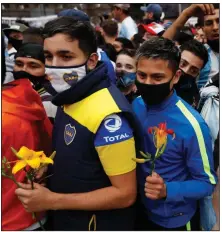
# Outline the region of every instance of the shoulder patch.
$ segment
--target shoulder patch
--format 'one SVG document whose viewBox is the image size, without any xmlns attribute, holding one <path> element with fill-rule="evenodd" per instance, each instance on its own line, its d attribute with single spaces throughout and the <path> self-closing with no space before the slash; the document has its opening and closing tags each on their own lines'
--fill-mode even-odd
<svg viewBox="0 0 222 232">
<path fill-rule="evenodd" d="M 128 122 L 123 116 L 115 114 L 112 114 L 104 119 L 99 128 L 96 134 L 95 142 L 95 146 L 99 146 L 108 145 L 124 141 L 125 140 L 127 140 L 133 137 L 133 132 Z"/>
</svg>

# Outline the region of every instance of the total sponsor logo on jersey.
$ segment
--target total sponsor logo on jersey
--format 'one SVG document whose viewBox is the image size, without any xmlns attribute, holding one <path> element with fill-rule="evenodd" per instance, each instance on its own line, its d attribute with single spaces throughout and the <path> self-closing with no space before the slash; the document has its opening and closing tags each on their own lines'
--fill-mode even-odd
<svg viewBox="0 0 222 232">
<path fill-rule="evenodd" d="M 121 129 L 121 128 L 123 124 L 121 118 L 117 115 L 113 115 L 106 117 L 104 124 L 105 128 L 111 133 L 113 133 Z M 106 143 L 107 142 L 113 142 L 123 140 L 124 140 L 130 136 L 126 133 L 123 133 L 121 134 L 110 136 L 105 136 L 103 137 Z"/>
</svg>

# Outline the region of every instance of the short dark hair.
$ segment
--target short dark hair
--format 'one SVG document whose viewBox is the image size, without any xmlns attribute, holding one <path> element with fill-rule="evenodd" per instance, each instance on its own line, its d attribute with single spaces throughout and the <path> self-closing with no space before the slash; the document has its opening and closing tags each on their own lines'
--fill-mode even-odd
<svg viewBox="0 0 222 232">
<path fill-rule="evenodd" d="M 191 40 L 186 42 L 180 47 L 181 53 L 184 51 L 188 51 L 192 53 L 196 56 L 200 58 L 204 63 L 202 69 L 205 66 L 208 61 L 208 54 L 207 50 L 203 44 L 198 41 L 194 39 L 195 40 Z"/>
<path fill-rule="evenodd" d="M 119 37 L 114 40 L 117 41 L 121 43 L 122 43 L 122 46 L 124 50 L 125 48 L 128 49 L 134 49 L 134 46 L 131 40 L 121 37 Z"/>
<path fill-rule="evenodd" d="M 48 38 L 53 36 L 58 33 L 61 33 L 67 35 L 72 40 L 78 40 L 79 44 L 79 47 L 83 52 L 86 56 L 88 56 L 93 53 L 97 53 L 97 44 L 95 32 L 94 28 L 91 26 L 89 22 L 81 22 L 74 19 L 70 17 L 67 17 L 63 16 L 65 17 L 60 17 L 46 23 L 44 28 L 43 30 L 43 34 L 44 38 Z"/>
<path fill-rule="evenodd" d="M 125 49 L 121 50 L 121 52 L 117 55 L 122 55 L 120 54 L 125 55 L 126 55 L 133 58 L 134 57 L 136 56 L 136 50 L 134 49 Z"/>
<path fill-rule="evenodd" d="M 184 44 L 186 41 L 193 40 L 194 36 L 190 27 L 184 26 L 179 32 L 178 30 L 175 36 L 175 42 L 176 40 L 179 44 L 180 45 Z"/>
<path fill-rule="evenodd" d="M 110 60 L 113 60 L 111 61 L 116 62 L 117 53 L 113 45 L 109 43 L 107 44 L 102 45 L 104 46 L 100 46 L 102 50 L 106 53 Z"/>
<path fill-rule="evenodd" d="M 136 56 L 137 64 L 141 57 L 143 57 L 149 59 L 159 59 L 169 61 L 169 67 L 172 69 L 173 73 L 177 73 L 176 72 L 179 68 L 180 56 L 180 52 L 176 45 L 175 46 L 174 42 L 166 38 L 153 36 L 149 40 L 145 41 L 137 51 Z"/>
<path fill-rule="evenodd" d="M 32 27 L 31 27 L 27 29 L 23 32 L 23 43 L 37 43 L 43 45 L 44 38 L 43 37 L 42 32 L 42 28 Z"/>
<path fill-rule="evenodd" d="M 117 36 L 118 32 L 118 25 L 115 21 L 111 20 L 105 20 L 102 24 L 102 28 L 107 35 L 108 36 L 112 37 Z"/>
</svg>

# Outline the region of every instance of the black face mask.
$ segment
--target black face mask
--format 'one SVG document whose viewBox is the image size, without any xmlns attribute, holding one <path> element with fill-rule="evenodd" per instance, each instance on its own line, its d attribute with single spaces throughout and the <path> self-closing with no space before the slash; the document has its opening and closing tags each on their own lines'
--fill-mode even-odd
<svg viewBox="0 0 222 232">
<path fill-rule="evenodd" d="M 207 40 L 207 44 L 209 45 L 212 50 L 218 53 L 219 53 L 219 39 L 215 39 L 217 40 Z"/>
<path fill-rule="evenodd" d="M 196 78 L 186 73 L 182 70 L 181 69 L 182 74 L 180 78 L 178 83 L 174 86 L 177 91 L 182 90 L 187 90 L 191 89 L 196 86 Z"/>
<path fill-rule="evenodd" d="M 8 43 L 12 44 L 12 45 L 18 52 L 19 49 L 22 45 L 23 40 L 19 40 L 9 37 L 8 42 Z"/>
<path fill-rule="evenodd" d="M 139 93 L 144 101 L 147 105 L 157 105 L 163 102 L 171 92 L 173 90 L 171 89 L 170 91 L 170 84 L 173 78 L 169 81 L 169 82 L 161 84 L 156 85 L 146 84 L 141 83 L 136 79 L 135 83 L 137 87 Z"/>
<path fill-rule="evenodd" d="M 14 78 L 15 80 L 25 78 L 29 79 L 32 83 L 33 84 L 33 88 L 37 91 L 42 88 L 43 88 L 43 84 L 46 82 L 45 77 L 45 75 L 41 76 L 37 76 L 31 75 L 31 74 L 24 71 L 19 71 L 15 72 L 15 71 L 13 72 Z"/>
</svg>

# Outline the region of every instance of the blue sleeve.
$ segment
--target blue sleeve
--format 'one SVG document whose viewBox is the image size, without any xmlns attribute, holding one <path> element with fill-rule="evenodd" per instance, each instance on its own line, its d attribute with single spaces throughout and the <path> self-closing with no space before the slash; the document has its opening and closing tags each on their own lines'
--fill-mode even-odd
<svg viewBox="0 0 222 232">
<path fill-rule="evenodd" d="M 110 145 L 128 140 L 133 137 L 133 131 L 130 126 L 127 120 L 120 114 L 112 114 L 104 119 L 99 128 L 96 134 L 96 136 L 94 142 L 95 147 Z"/>
<path fill-rule="evenodd" d="M 199 129 L 198 133 L 194 133 L 190 132 L 184 142 L 184 148 L 187 168 L 188 168 L 190 175 L 190 180 L 185 181 L 181 182 L 166 182 L 167 194 L 167 201 L 184 201 L 187 199 L 193 199 L 197 200 L 204 197 L 212 194 L 217 181 L 217 177 L 214 170 L 213 157 L 211 137 L 209 131 L 209 129 L 206 124 L 203 122 L 198 124 L 199 125 Z"/>
</svg>

